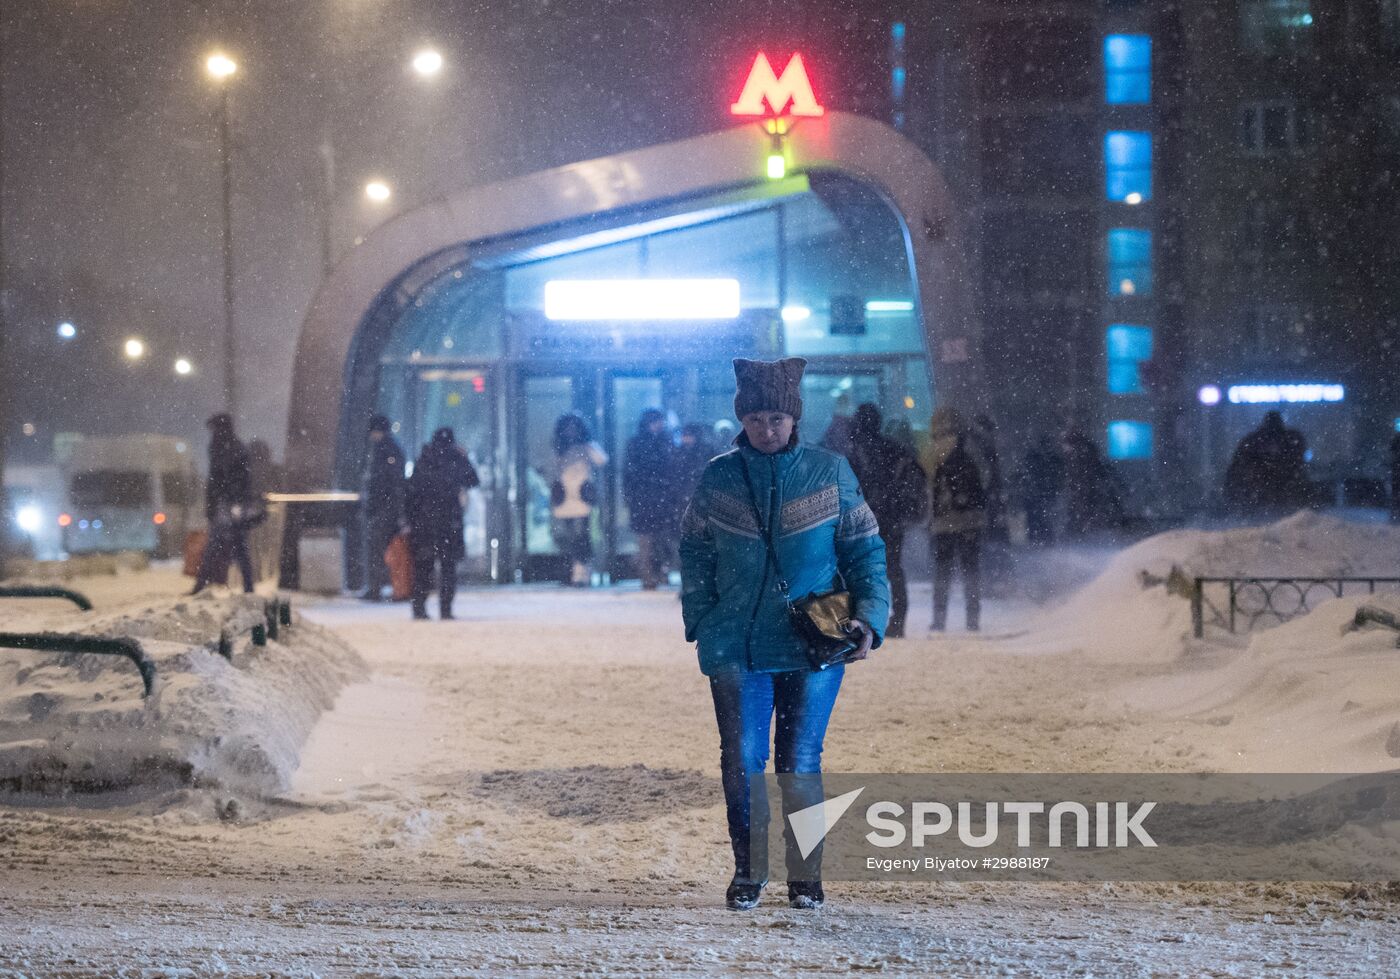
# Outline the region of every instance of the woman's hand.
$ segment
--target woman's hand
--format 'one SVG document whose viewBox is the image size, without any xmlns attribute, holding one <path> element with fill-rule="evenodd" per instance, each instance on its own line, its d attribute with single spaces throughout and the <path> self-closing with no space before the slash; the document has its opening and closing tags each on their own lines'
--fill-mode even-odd
<svg viewBox="0 0 1400 979">
<path fill-rule="evenodd" d="M 857 649 L 850 653 L 846 658 L 848 662 L 853 662 L 863 660 L 869 655 L 874 639 L 874 631 L 860 619 L 851 619 L 845 630 L 854 637 L 858 635 L 860 640 L 860 644 Z"/>
</svg>

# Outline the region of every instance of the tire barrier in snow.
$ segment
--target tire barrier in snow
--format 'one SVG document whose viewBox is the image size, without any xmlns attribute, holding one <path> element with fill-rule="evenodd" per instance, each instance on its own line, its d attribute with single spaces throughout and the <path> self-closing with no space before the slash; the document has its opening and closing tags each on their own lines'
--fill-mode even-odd
<svg viewBox="0 0 1400 979">
<path fill-rule="evenodd" d="M 37 586 L 17 585 L 0 587 L 0 598 L 54 598 L 63 599 L 73 602 L 80 610 L 91 611 L 93 606 L 90 600 L 85 596 L 77 591 L 59 586 Z"/>
<path fill-rule="evenodd" d="M 1197 577 L 1193 579 L 1191 599 L 1193 630 L 1195 638 L 1203 638 L 1206 622 L 1234 634 L 1242 627 L 1248 632 L 1260 624 L 1275 625 L 1308 613 L 1318 601 L 1357 593 L 1375 594 L 1381 585 L 1388 592 L 1400 592 L 1400 577 Z M 1207 592 L 1208 587 L 1221 602 L 1212 601 Z"/>
<path fill-rule="evenodd" d="M 75 634 L 51 633 L 0 633 L 0 647 L 48 652 L 67 652 L 124 656 L 135 664 L 143 682 L 144 696 L 149 697 L 153 690 L 156 673 L 155 666 L 135 639 L 124 637 L 106 637 Z"/>
<path fill-rule="evenodd" d="M 1351 628 L 1351 630 L 1359 629 L 1369 624 L 1379 625 L 1400 633 L 1400 617 L 1386 610 L 1367 605 L 1363 605 L 1356 610 Z M 1400 649 L 1400 634 L 1396 640 L 1396 646 Z"/>
</svg>

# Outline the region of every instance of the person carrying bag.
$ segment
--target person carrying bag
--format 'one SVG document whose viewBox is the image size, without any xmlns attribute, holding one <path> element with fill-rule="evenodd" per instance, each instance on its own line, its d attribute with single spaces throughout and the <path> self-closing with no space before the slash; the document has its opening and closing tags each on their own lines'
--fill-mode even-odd
<svg viewBox="0 0 1400 979">
<path fill-rule="evenodd" d="M 784 812 L 821 802 L 820 759 L 827 725 L 847 663 L 862 659 L 882 642 L 890 605 L 884 547 L 875 518 L 845 457 L 799 442 L 797 428 L 802 412 L 800 386 L 805 360 L 790 358 L 776 362 L 734 361 L 737 383 L 734 411 L 744 426 L 734 449 L 709 462 L 681 522 L 682 608 L 686 639 L 697 643 L 700 669 L 709 679 L 720 738 L 720 763 L 735 872 L 725 896 L 728 908 L 745 911 L 756 906 L 767 880 L 767 801 L 757 795 L 770 748 L 770 729 L 776 773 L 795 776 L 783 797 Z M 789 905 L 804 909 L 821 907 L 820 846 L 804 858 L 789 836 L 786 857 Z"/>
</svg>

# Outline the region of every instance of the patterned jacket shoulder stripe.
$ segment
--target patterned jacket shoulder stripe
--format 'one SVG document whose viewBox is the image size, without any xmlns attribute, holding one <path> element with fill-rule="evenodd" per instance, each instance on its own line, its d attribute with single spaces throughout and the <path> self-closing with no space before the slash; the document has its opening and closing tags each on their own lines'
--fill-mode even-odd
<svg viewBox="0 0 1400 979">
<path fill-rule="evenodd" d="M 839 517 L 840 513 L 839 487 L 833 483 L 789 502 L 781 507 L 781 535 L 785 537 L 804 532 Z"/>
<path fill-rule="evenodd" d="M 841 521 L 837 531 L 837 538 L 843 540 L 854 540 L 879 535 L 878 520 L 866 501 L 862 501 L 860 505 L 850 510 L 841 517 Z"/>
<path fill-rule="evenodd" d="M 759 529 L 750 504 L 724 491 L 716 490 L 711 492 L 709 499 L 709 519 L 715 526 L 748 536 L 758 537 Z"/>
</svg>

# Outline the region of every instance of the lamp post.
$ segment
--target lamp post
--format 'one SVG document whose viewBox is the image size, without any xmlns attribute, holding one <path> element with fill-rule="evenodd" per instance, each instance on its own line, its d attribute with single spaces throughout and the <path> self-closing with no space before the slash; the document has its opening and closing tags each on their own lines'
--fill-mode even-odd
<svg viewBox="0 0 1400 979">
<path fill-rule="evenodd" d="M 234 276 L 232 230 L 232 182 L 229 107 L 229 81 L 238 69 L 237 63 L 223 53 L 215 53 L 206 60 L 206 71 L 218 86 L 220 98 L 218 122 L 222 199 L 222 239 L 224 330 L 223 334 L 224 384 L 224 409 L 237 420 L 238 416 L 236 349 L 234 318 Z"/>
<path fill-rule="evenodd" d="M 8 375 L 5 353 L 6 324 L 4 295 L 6 286 L 3 213 L 4 165 L 4 81 L 5 19 L 0 16 L 0 377 Z M 3 479 L 6 441 L 8 436 L 8 416 L 4 399 L 0 399 L 0 520 L 8 511 L 8 495 L 5 490 Z M 7 548 L 4 530 L 0 527 L 0 575 L 3 575 Z"/>
<path fill-rule="evenodd" d="M 329 275 L 336 261 L 335 236 L 335 222 L 336 202 L 339 190 L 338 162 L 333 121 L 329 112 L 323 124 L 323 132 L 318 151 L 322 161 L 323 179 L 322 189 L 321 250 L 323 275 Z M 408 63 L 408 70 L 421 81 L 430 82 L 442 73 L 446 63 L 440 51 L 432 47 L 424 47 L 415 51 Z M 383 205 L 391 198 L 392 190 L 383 180 L 371 179 L 363 188 L 365 196 L 373 205 Z M 344 78 L 337 74 L 333 80 L 335 102 L 343 102 L 346 97 L 346 86 Z"/>
</svg>

